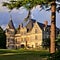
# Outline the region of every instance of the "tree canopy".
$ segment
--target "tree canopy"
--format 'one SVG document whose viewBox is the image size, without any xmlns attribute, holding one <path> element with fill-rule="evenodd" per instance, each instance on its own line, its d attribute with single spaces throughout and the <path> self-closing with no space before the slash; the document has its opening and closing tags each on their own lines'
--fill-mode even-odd
<svg viewBox="0 0 60 60">
<path fill-rule="evenodd" d="M 55 0 L 11 0 L 8 2 L 3 2 L 3 6 L 5 6 L 12 10 L 13 8 L 17 8 L 17 9 L 21 7 L 22 6 L 23 6 L 28 9 L 33 9 L 31 8 L 38 6 L 36 5 L 40 5 L 40 9 L 42 7 L 43 9 L 45 5 L 45 8 L 49 7 L 51 5 L 52 1 L 55 1 Z M 59 0 L 57 0 L 58 1 L 56 2 L 60 2 Z M 58 6 L 58 8 L 59 8 L 59 7 Z M 58 4 L 58 3 L 57 3 L 57 4 Z M 60 5 L 60 4 L 59 4 L 59 5 Z"/>
<path fill-rule="evenodd" d="M 34 8 L 32 7 L 37 7 L 35 6 L 40 5 L 41 11 L 42 9 L 46 9 L 46 11 L 47 11 L 51 9 L 51 3 L 54 1 L 56 0 L 54 0 L 11 0 L 8 2 L 3 2 L 3 6 L 7 6 L 6 7 L 11 10 L 15 8 L 18 9 L 23 6 L 24 7 L 28 10 L 29 10 L 28 15 L 25 19 L 25 20 L 29 20 L 27 19 L 29 18 L 31 13 L 30 10 Z M 56 6 L 57 9 L 56 9 L 58 13 L 60 10 L 60 4 L 56 3 L 57 8 Z M 56 1 L 56 2 L 60 2 L 59 0 L 57 0 Z M 58 5 L 58 6 L 57 7 L 57 5 Z"/>
</svg>

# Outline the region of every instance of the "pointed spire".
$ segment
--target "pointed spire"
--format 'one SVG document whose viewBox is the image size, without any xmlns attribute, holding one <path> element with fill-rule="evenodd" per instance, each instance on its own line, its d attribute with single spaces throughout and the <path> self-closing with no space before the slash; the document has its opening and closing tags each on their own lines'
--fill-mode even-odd
<svg viewBox="0 0 60 60">
<path fill-rule="evenodd" d="M 8 24 L 9 28 L 11 29 L 15 29 L 12 19 L 11 18 Z"/>
</svg>

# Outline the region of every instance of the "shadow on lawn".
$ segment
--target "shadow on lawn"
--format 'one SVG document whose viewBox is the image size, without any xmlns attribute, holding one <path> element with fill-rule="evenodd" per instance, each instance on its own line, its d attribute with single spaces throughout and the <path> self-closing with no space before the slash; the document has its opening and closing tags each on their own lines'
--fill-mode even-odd
<svg viewBox="0 0 60 60">
<path fill-rule="evenodd" d="M 45 51 L 36 51 L 24 50 L 15 50 L 17 51 L 13 50 L 14 51 L 10 50 L 12 51 L 8 50 L 0 50 L 2 53 L 3 51 L 3 56 L 1 52 L 0 56 L 0 60 L 47 60 L 46 57 L 49 56 L 49 52 Z M 12 53 L 14 54 L 11 54 Z"/>
<path fill-rule="evenodd" d="M 45 57 L 41 56 L 39 55 L 41 54 L 16 54 L 14 55 L 10 55 L 0 56 L 0 60 L 46 60 Z"/>
<path fill-rule="evenodd" d="M 48 51 L 37 51 L 25 50 L 0 50 L 0 60 L 60 60 L 60 51 L 56 52 L 55 54 L 51 55 L 50 54 Z"/>
</svg>

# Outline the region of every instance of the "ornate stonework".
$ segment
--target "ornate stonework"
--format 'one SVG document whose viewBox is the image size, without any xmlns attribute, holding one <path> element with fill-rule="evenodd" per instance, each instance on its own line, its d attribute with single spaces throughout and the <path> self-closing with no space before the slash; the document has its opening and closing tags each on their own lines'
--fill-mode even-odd
<svg viewBox="0 0 60 60">
<path fill-rule="evenodd" d="M 30 21 L 27 25 L 29 26 L 22 27 L 24 26 L 20 25 L 19 26 L 18 28 L 15 32 L 15 29 L 13 25 L 13 23 L 14 22 L 10 21 L 6 29 L 6 47 L 10 49 L 15 48 L 17 49 L 23 47 L 32 48 L 41 47 L 42 43 L 42 29 L 41 29 L 36 21 L 31 23 Z M 32 28 L 27 28 L 30 27 Z M 31 24 L 29 24 L 29 23 L 30 23 Z"/>
<path fill-rule="evenodd" d="M 46 28 L 44 24 L 35 21 L 35 20 L 30 20 L 26 26 L 23 27 L 23 24 L 21 24 L 19 26 L 18 29 L 15 29 L 14 25 L 13 24 L 12 20 L 10 20 L 10 22 L 8 24 L 6 29 L 6 46 L 8 49 L 19 49 L 19 48 L 24 48 L 25 46 L 26 48 L 39 48 L 42 47 L 42 45 L 44 45 L 44 43 L 46 44 L 46 42 L 45 42 L 47 38 L 49 38 L 50 37 L 50 25 L 48 26 L 46 25 Z M 49 27 L 47 28 L 47 27 Z M 43 41 L 44 41 L 44 42 Z"/>
</svg>

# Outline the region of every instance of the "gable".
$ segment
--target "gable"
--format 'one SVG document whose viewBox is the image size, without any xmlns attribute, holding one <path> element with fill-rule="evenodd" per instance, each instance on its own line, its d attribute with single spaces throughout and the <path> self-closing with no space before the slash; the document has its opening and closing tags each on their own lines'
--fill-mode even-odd
<svg viewBox="0 0 60 60">
<path fill-rule="evenodd" d="M 33 27 L 30 33 L 42 33 L 42 30 L 36 21 L 34 24 L 33 22 Z"/>
</svg>

